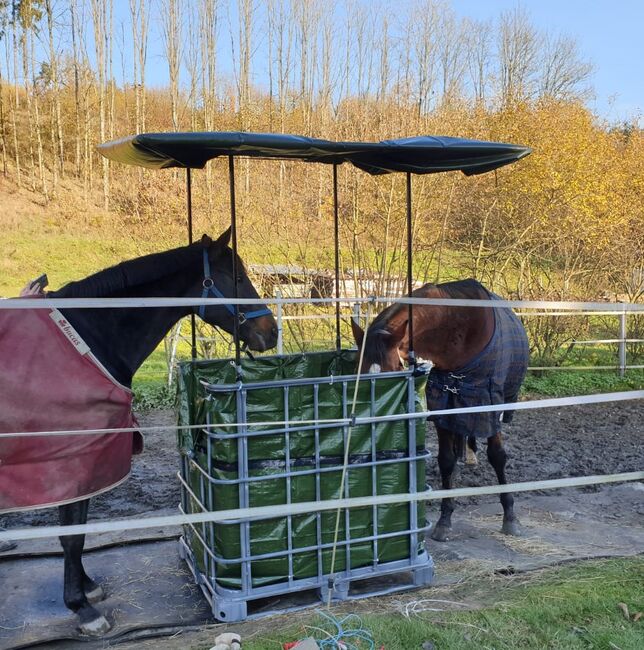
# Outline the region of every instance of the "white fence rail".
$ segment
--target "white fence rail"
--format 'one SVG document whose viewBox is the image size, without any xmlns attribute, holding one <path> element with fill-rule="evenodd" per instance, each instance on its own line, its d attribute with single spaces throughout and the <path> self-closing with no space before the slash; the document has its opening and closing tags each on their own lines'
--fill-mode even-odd
<svg viewBox="0 0 644 650">
<path fill-rule="evenodd" d="M 495 494 L 644 480 L 644 471 L 598 476 L 587 476 L 474 488 L 428 491 L 412 494 L 385 495 L 263 507 L 245 508 L 205 513 L 98 522 L 77 526 L 49 526 L 0 532 L 0 541 L 37 539 L 65 535 L 107 532 L 194 523 L 234 521 L 241 518 L 258 519 L 329 510 L 415 501 L 430 501 L 443 498 Z M 147 307 L 180 305 L 191 306 L 202 304 L 254 304 L 253 300 L 205 299 L 182 299 L 136 298 L 132 299 L 51 299 L 28 300 L 12 299 L 0 301 L 0 309 L 69 308 Z M 644 304 L 525 301 L 494 301 L 402 298 L 398 302 L 405 304 L 430 304 L 472 306 L 489 308 L 518 307 L 532 309 L 570 310 L 576 312 L 600 313 L 623 316 L 632 313 L 644 313 Z M 518 410 L 637 399 L 644 399 L 644 390 L 596 395 L 590 395 L 449 410 L 451 414 L 459 412 Z M 336 422 L 350 425 L 370 422 L 425 417 L 430 412 L 373 418 L 340 419 Z M 20 436 L 104 433 L 117 430 L 94 430 L 90 431 L 14 432 L 0 434 L 0 438 Z M 265 299 L 268 304 L 277 304 L 278 317 L 283 304 L 333 304 L 335 299 L 288 299 Z M 387 299 L 339 299 L 342 304 L 363 304 Z M 621 340 L 626 341 L 626 332 L 622 330 Z M 433 415 L 441 413 L 434 410 Z"/>
<path fill-rule="evenodd" d="M 517 315 L 522 318 L 545 316 L 584 316 L 589 314 L 619 318 L 619 337 L 610 339 L 574 340 L 569 343 L 575 346 L 617 345 L 616 364 L 609 365 L 530 366 L 529 370 L 583 371 L 600 370 L 617 370 L 623 378 L 627 370 L 644 369 L 644 364 L 627 364 L 627 345 L 644 344 L 644 338 L 628 338 L 628 316 L 643 313 L 644 305 L 634 303 L 564 303 L 569 305 L 585 305 L 586 309 L 574 307 L 572 311 L 563 311 L 557 306 L 564 302 L 548 303 L 554 306 L 552 311 L 518 311 Z M 275 315 L 278 328 L 277 355 L 285 352 L 284 333 L 288 325 L 298 323 L 334 321 L 336 315 L 331 313 L 307 314 L 286 314 L 284 307 L 294 304 L 292 300 L 283 298 L 279 291 L 274 298 L 276 304 Z M 179 325 L 170 335 L 168 362 L 168 385 L 172 383 L 173 373 L 176 366 L 179 341 L 189 342 L 188 337 L 183 336 Z M 362 306 L 366 299 L 347 298 L 342 302 L 353 301 L 353 304 L 344 304 L 345 318 L 351 317 L 361 324 L 363 317 Z M 507 301 L 513 304 L 525 306 L 536 301 Z M 201 342 L 216 342 L 216 338 L 198 337 Z M 394 298 L 375 298 L 379 302 L 393 302 Z M 303 339 L 299 342 L 305 347 L 315 341 Z M 350 314 L 345 310 L 352 309 Z M 397 301 L 404 302 L 404 298 Z"/>
</svg>

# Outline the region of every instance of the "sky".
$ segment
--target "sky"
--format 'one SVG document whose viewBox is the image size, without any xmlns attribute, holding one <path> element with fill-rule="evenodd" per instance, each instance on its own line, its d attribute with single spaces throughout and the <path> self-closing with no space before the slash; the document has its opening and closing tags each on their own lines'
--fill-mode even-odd
<svg viewBox="0 0 644 650">
<path fill-rule="evenodd" d="M 536 27 L 556 33 L 563 33 L 577 40 L 581 57 L 594 63 L 593 85 L 597 96 L 588 104 L 595 112 L 612 123 L 639 116 L 641 124 L 644 113 L 644 0 L 525 0 L 518 4 L 516 0 L 451 0 L 452 8 L 460 15 L 480 19 L 497 18 L 500 12 L 519 6 L 526 10 Z"/>
<path fill-rule="evenodd" d="M 596 96 L 587 102 L 592 111 L 611 123 L 636 119 L 644 126 L 644 0 L 446 0 L 457 14 L 463 17 L 497 20 L 501 12 L 520 7 L 527 12 L 530 22 L 538 29 L 555 35 L 564 34 L 571 37 L 577 42 L 581 59 L 592 62 L 594 69 L 591 81 Z M 165 63 L 157 9 L 153 14 L 150 29 L 147 73 L 150 85 L 165 85 L 167 81 L 167 67 Z M 236 10 L 238 0 L 220 0 L 221 14 L 220 39 L 228 39 L 232 17 Z M 129 2 L 125 0 L 114 0 L 117 31 L 124 29 L 129 36 Z M 382 0 L 385 7 L 390 3 L 393 16 L 399 9 L 399 0 Z M 220 59 L 219 65 L 230 69 L 230 63 Z M 255 78 L 254 82 L 261 86 L 263 80 Z M 114 61 L 117 68 L 121 63 Z"/>
</svg>

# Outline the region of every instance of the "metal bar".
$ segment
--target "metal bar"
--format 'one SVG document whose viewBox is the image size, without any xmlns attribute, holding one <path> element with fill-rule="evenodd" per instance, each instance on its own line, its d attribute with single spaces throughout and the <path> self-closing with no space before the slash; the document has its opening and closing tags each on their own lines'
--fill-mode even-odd
<svg viewBox="0 0 644 650">
<path fill-rule="evenodd" d="M 286 504 L 291 504 L 292 488 L 291 478 L 292 474 L 290 450 L 290 431 L 289 424 L 285 424 L 283 433 L 284 437 L 285 465 L 286 470 L 285 477 Z M 290 586 L 294 578 L 293 561 L 293 551 L 292 516 L 288 514 L 286 518 L 287 530 L 287 548 L 288 580 Z M 284 387 L 283 392 L 283 401 L 285 420 L 288 422 L 290 418 L 289 395 L 289 387 Z"/>
<path fill-rule="evenodd" d="M 412 297 L 413 284 L 412 243 L 412 194 L 411 173 L 407 171 L 406 176 L 407 230 L 407 284 L 408 298 Z M 408 330 L 409 346 L 408 355 L 409 363 L 411 367 L 415 366 L 414 339 L 413 317 L 412 304 L 408 304 Z"/>
<path fill-rule="evenodd" d="M 283 323 L 284 319 L 283 312 L 283 305 L 280 303 L 277 304 L 276 315 L 278 332 L 277 345 L 277 351 L 278 355 L 283 355 Z M 281 299 L 282 295 L 280 290 L 276 290 L 276 298 Z"/>
<path fill-rule="evenodd" d="M 343 381 L 353 382 L 359 378 L 357 374 L 349 375 L 338 375 L 326 377 L 283 380 L 277 380 L 262 382 L 249 382 L 244 384 L 244 387 L 249 390 L 254 389 L 277 388 L 281 387 L 285 385 L 292 386 L 302 386 L 317 383 L 327 383 L 331 384 Z M 204 388 L 210 392 L 229 392 L 241 389 L 238 384 L 217 384 L 203 383 Z M 411 370 L 396 371 L 379 373 L 379 377 L 389 379 L 407 377 L 413 374 Z"/>
<path fill-rule="evenodd" d="M 229 183 L 230 201 L 231 231 L 233 258 L 233 297 L 238 300 L 238 269 L 237 226 L 236 207 L 235 184 L 235 178 L 234 157 L 229 154 Z M 233 332 L 235 347 L 235 357 L 238 376 L 241 375 L 240 357 L 241 353 L 239 331 L 239 305 L 234 303 L 234 317 Z"/>
<path fill-rule="evenodd" d="M 314 471 L 315 477 L 315 485 L 316 503 L 322 500 L 321 488 L 320 463 L 320 430 L 317 425 L 314 430 L 314 443 L 315 465 Z M 316 522 L 316 533 L 317 573 L 320 583 L 324 574 L 324 562 L 322 550 L 322 516 L 320 512 L 315 512 Z M 319 384 L 313 384 L 314 415 L 315 419 L 319 420 Z"/>
<path fill-rule="evenodd" d="M 191 181 L 191 167 L 186 167 L 186 186 L 187 208 L 188 243 L 193 244 L 193 225 L 192 204 Z M 197 357 L 196 338 L 196 317 L 193 311 L 191 314 L 191 357 L 194 361 Z"/>
<path fill-rule="evenodd" d="M 627 328 L 626 313 L 625 311 L 620 314 L 620 333 L 619 354 L 619 362 L 620 372 L 619 370 L 620 377 L 624 377 L 625 373 L 626 363 L 626 344 Z"/>
<path fill-rule="evenodd" d="M 235 479 L 216 479 L 206 473 L 192 458 L 190 461 L 196 469 L 202 473 L 212 483 L 216 485 L 237 485 L 245 483 L 254 483 L 264 481 L 270 481 L 278 479 L 287 478 L 288 474 L 286 471 L 276 474 Z M 403 463 L 408 460 L 416 462 L 425 462 L 432 456 L 428 450 L 420 454 L 416 453 L 410 457 L 403 456 L 351 464 L 351 468 L 362 468 L 377 467 Z M 337 465 L 325 467 L 319 466 L 319 459 L 315 459 L 311 458 L 311 463 L 316 462 L 317 469 L 301 470 L 296 473 L 298 477 L 309 475 L 338 472 Z M 370 424 L 375 427 L 375 423 L 371 422 Z M 335 425 L 337 429 L 339 425 Z"/>
<path fill-rule="evenodd" d="M 333 188 L 334 210 L 334 248 L 335 258 L 334 262 L 335 278 L 335 295 L 336 299 L 340 299 L 340 291 L 339 276 L 340 272 L 339 249 L 339 215 L 338 192 L 338 174 L 337 176 L 338 163 L 333 163 Z M 336 350 L 341 350 L 340 319 L 340 303 L 336 301 L 335 306 L 336 336 Z"/>
<path fill-rule="evenodd" d="M 417 461 L 412 458 L 417 455 L 416 420 L 409 420 L 407 423 L 408 441 L 408 467 L 409 491 L 413 494 L 418 492 L 417 483 L 417 476 L 418 466 Z M 408 395 L 407 409 L 408 413 L 415 411 L 415 402 L 416 394 L 414 377 L 407 378 L 407 397 Z M 416 503 L 411 502 L 408 504 L 410 520 L 410 528 L 412 531 L 418 527 L 418 508 Z M 409 539 L 410 545 L 410 558 L 415 558 L 418 554 L 418 537 L 416 533 L 412 532 Z"/>
<path fill-rule="evenodd" d="M 372 422 L 370 426 L 371 442 L 371 474 L 372 484 L 371 493 L 374 497 L 379 493 L 378 488 L 377 457 L 377 447 L 376 443 L 377 437 L 377 425 Z M 374 504 L 372 507 L 372 517 L 373 549 L 372 564 L 375 568 L 379 562 L 378 539 L 378 506 Z M 370 414 L 373 418 L 376 414 L 375 406 L 376 402 L 376 382 L 375 378 L 370 378 Z"/>
</svg>

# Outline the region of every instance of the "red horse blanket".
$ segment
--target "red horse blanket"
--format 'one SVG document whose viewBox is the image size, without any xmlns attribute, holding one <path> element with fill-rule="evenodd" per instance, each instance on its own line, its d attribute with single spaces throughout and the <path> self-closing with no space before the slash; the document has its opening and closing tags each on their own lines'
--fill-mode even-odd
<svg viewBox="0 0 644 650">
<path fill-rule="evenodd" d="M 58 310 L 32 309 L 26 310 L 0 310 L 0 432 L 24 432 L 134 427 L 136 422 L 131 413 L 132 392 L 116 382 L 94 357 L 86 345 Z M 96 435 L 60 435 L 0 438 L 0 513 L 69 503 L 89 497 L 114 487 L 126 478 L 130 471 L 132 453 L 142 450 L 142 440 L 139 432 Z"/>
</svg>

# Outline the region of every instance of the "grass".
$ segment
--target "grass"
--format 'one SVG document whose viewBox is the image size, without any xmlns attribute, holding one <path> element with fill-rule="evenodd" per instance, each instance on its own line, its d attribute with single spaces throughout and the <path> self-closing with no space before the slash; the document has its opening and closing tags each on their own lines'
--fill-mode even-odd
<svg viewBox="0 0 644 650">
<path fill-rule="evenodd" d="M 635 623 L 632 615 L 644 609 L 644 559 L 638 558 L 590 561 L 511 578 L 508 585 L 499 584 L 500 578 L 488 587 L 494 603 L 471 611 L 420 612 L 407 617 L 400 612 L 382 611 L 360 615 L 363 627 L 372 633 L 376 648 L 383 647 L 387 650 L 410 650 L 420 648 L 429 640 L 435 649 L 478 650 L 485 648 L 492 650 L 520 649 L 525 650 L 638 650 L 644 647 L 644 618 Z M 310 635 L 320 640 L 326 637 L 318 628 L 331 630 L 323 618 L 312 613 L 306 615 L 300 623 L 243 641 L 245 650 L 277 650 L 282 642 L 303 638 Z M 399 597 L 393 603 L 399 603 L 435 597 L 430 590 Z M 391 598 L 366 601 L 381 609 L 383 601 L 392 603 Z M 631 617 L 627 620 L 618 603 L 626 604 Z M 340 618 L 350 606 L 344 606 L 333 613 Z M 439 603 L 427 603 L 430 607 L 450 609 Z M 468 593 L 461 593 L 462 602 L 468 602 Z M 367 649 L 369 645 L 364 642 L 354 647 Z"/>
</svg>

